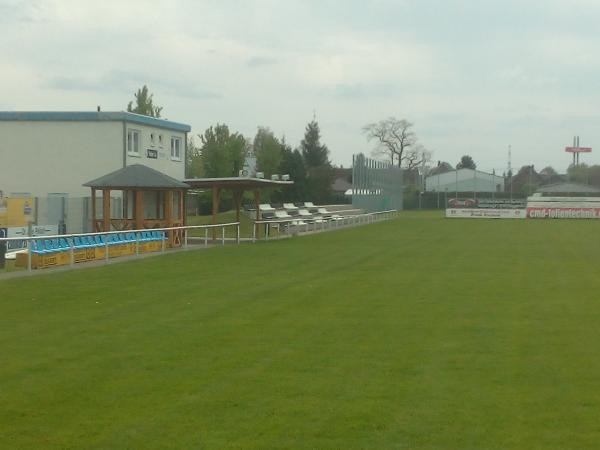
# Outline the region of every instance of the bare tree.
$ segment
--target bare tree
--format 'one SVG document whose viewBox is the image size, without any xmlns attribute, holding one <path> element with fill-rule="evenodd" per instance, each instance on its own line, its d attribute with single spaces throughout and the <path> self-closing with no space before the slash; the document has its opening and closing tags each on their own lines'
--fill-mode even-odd
<svg viewBox="0 0 600 450">
<path fill-rule="evenodd" d="M 376 123 L 372 123 L 363 127 L 363 133 L 365 133 L 368 141 L 375 141 L 377 145 L 372 153 L 377 156 L 384 156 L 389 159 L 392 164 L 397 163 L 398 167 L 404 167 L 408 169 L 414 168 L 422 164 L 430 155 L 423 146 L 417 145 L 417 140 L 416 135 L 412 129 L 413 124 L 404 119 L 397 119 L 393 117 L 389 117 Z"/>
<path fill-rule="evenodd" d="M 431 162 L 432 152 L 428 150 L 421 144 L 417 143 L 406 150 L 404 156 L 404 165 L 408 170 L 415 168 L 421 168 L 422 171 L 425 170 L 425 165 Z"/>
</svg>

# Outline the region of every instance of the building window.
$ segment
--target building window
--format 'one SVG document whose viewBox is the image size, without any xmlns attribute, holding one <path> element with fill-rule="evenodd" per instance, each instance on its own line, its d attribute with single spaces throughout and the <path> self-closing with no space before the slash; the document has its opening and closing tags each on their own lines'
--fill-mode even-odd
<svg viewBox="0 0 600 450">
<path fill-rule="evenodd" d="M 153 133 L 151 133 L 150 136 L 151 145 L 154 146 L 155 144 L 155 134 Z"/>
<path fill-rule="evenodd" d="M 171 140 L 171 159 L 176 160 L 181 160 L 181 138 L 176 137 L 172 137 Z"/>
<path fill-rule="evenodd" d="M 159 134 L 158 137 L 159 146 L 162 147 L 163 145 L 163 135 L 161 134 Z"/>
<path fill-rule="evenodd" d="M 137 130 L 128 129 L 127 134 L 127 150 L 128 154 L 135 156 L 140 156 L 140 132 Z"/>
</svg>

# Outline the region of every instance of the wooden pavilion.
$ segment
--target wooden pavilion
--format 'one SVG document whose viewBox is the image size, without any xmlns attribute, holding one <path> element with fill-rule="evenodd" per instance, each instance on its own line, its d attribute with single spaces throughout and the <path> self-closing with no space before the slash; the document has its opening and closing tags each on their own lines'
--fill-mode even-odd
<svg viewBox="0 0 600 450">
<path fill-rule="evenodd" d="M 189 185 L 151 168 L 140 164 L 125 167 L 84 184 L 91 189 L 92 230 L 96 232 L 176 227 L 185 225 L 185 193 Z M 181 229 L 168 232 L 168 246 L 180 246 L 182 239 Z M 120 191 L 122 196 L 121 211 L 116 211 L 111 202 L 111 195 L 112 191 Z M 102 191 L 102 213 L 100 218 L 97 217 L 96 203 L 97 199 L 97 191 Z M 111 217 L 111 211 L 116 212 L 117 217 Z"/>
</svg>

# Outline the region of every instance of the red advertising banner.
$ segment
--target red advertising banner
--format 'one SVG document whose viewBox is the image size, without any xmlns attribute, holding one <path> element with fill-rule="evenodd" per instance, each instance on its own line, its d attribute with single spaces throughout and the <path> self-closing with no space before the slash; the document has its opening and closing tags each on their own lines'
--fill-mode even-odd
<svg viewBox="0 0 600 450">
<path fill-rule="evenodd" d="M 600 207 L 527 207 L 527 217 L 532 218 L 568 219 L 596 219 L 600 218 Z"/>
<path fill-rule="evenodd" d="M 566 147 L 565 150 L 566 152 L 573 153 L 588 153 L 592 152 L 592 148 L 588 147 Z"/>
</svg>

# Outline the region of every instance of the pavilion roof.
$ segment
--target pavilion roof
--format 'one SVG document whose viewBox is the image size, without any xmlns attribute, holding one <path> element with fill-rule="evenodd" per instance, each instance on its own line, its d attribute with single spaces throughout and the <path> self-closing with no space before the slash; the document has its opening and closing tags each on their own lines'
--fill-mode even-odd
<svg viewBox="0 0 600 450">
<path fill-rule="evenodd" d="M 109 188 L 116 189 L 163 189 L 167 190 L 172 189 L 190 189 L 189 185 L 165 174 L 156 170 L 141 164 L 130 165 L 93 180 L 83 184 L 86 187 L 105 189 Z"/>
</svg>

